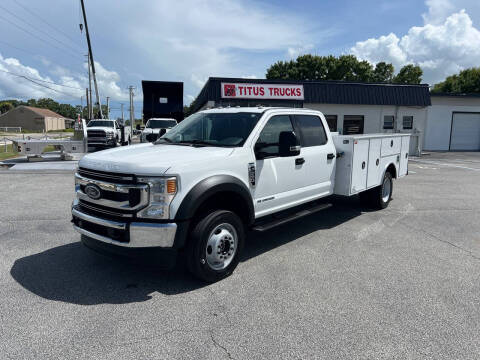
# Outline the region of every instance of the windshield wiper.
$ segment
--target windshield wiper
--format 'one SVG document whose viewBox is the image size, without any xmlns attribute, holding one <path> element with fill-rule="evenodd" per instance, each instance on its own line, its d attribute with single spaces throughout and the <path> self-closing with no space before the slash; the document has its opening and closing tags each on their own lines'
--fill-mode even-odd
<svg viewBox="0 0 480 360">
<path fill-rule="evenodd" d="M 183 140 L 176 143 L 183 144 L 199 145 L 208 146 L 220 146 L 216 144 L 205 140 L 193 139 L 195 140 Z"/>
<path fill-rule="evenodd" d="M 171 139 L 167 138 L 160 138 L 158 139 L 157 139 L 155 143 L 158 143 L 163 140 L 165 142 L 169 143 L 173 143 L 173 141 Z"/>
</svg>

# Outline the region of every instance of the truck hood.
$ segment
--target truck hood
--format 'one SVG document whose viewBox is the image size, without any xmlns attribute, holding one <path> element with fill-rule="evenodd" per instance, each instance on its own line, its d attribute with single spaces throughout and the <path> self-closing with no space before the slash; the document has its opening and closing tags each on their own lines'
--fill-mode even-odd
<svg viewBox="0 0 480 360">
<path fill-rule="evenodd" d="M 191 163 L 197 165 L 202 162 L 212 162 L 216 158 L 224 158 L 228 156 L 233 152 L 233 148 L 209 147 L 195 147 L 189 146 L 147 143 L 143 144 L 110 149 L 89 154 L 82 158 L 79 163 L 79 167 L 102 171 L 154 176 L 163 175 L 171 167 Z"/>
</svg>

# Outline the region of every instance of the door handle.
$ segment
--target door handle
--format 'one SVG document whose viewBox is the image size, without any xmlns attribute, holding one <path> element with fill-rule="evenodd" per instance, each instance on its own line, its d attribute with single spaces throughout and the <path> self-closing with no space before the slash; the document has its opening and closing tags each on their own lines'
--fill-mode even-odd
<svg viewBox="0 0 480 360">
<path fill-rule="evenodd" d="M 299 158 L 295 159 L 295 165 L 303 165 L 301 164 L 305 163 L 305 159 L 303 158 Z"/>
<path fill-rule="evenodd" d="M 330 153 L 328 154 L 327 155 L 327 159 L 330 160 L 335 158 L 335 154 L 334 153 Z"/>
</svg>

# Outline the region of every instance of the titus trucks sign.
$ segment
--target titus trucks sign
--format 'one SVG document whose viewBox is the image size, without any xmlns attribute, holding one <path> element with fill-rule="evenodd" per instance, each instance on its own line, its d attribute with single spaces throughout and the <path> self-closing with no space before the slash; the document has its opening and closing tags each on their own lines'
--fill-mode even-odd
<svg viewBox="0 0 480 360">
<path fill-rule="evenodd" d="M 304 90 L 303 85 L 285 84 L 266 84 L 244 83 L 221 83 L 221 94 L 222 98 L 243 99 L 271 99 L 294 100 L 304 100 Z"/>
</svg>

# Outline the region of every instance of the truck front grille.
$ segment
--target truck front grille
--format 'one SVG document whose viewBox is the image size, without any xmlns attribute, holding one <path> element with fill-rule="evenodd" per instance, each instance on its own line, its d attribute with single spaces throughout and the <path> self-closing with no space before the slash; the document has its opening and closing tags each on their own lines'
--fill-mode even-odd
<svg viewBox="0 0 480 360">
<path fill-rule="evenodd" d="M 79 168 L 75 176 L 76 186 L 76 196 L 78 200 L 78 205 L 81 211 L 89 213 L 92 215 L 110 219 L 123 219 L 134 218 L 136 213 L 148 205 L 149 201 L 149 190 L 148 185 L 136 183 L 135 176 L 130 174 L 116 173 L 95 170 L 84 168 Z M 95 189 L 89 189 L 92 185 Z"/>
<path fill-rule="evenodd" d="M 105 138 L 106 136 L 106 132 L 103 130 L 87 130 L 87 137 L 90 138 L 96 137 L 97 138 Z"/>
<path fill-rule="evenodd" d="M 148 134 L 146 135 L 146 139 L 148 142 L 152 142 L 156 141 L 159 135 L 157 134 L 155 134 L 151 133 L 153 134 Z"/>
</svg>

